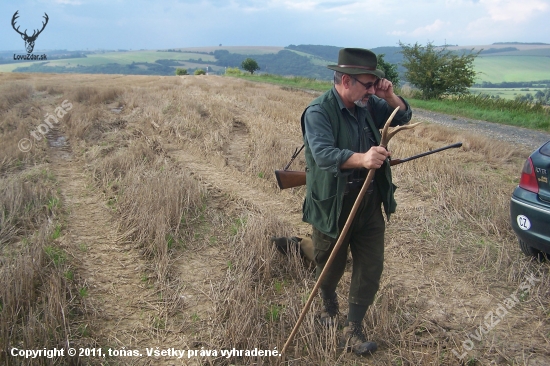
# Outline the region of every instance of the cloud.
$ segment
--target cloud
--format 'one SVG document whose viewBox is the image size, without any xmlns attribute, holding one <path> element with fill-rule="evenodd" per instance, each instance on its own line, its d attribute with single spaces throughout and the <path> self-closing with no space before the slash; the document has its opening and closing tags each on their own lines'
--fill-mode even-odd
<svg viewBox="0 0 550 366">
<path fill-rule="evenodd" d="M 78 0 L 56 0 L 54 1 L 56 4 L 69 5 L 81 5 L 82 3 L 82 1 Z"/>
<path fill-rule="evenodd" d="M 391 31 L 393 32 L 388 32 L 387 34 L 395 36 L 400 36 L 407 35 L 408 33 L 404 31 Z"/>
<path fill-rule="evenodd" d="M 524 39 L 531 39 L 537 35 L 528 29 L 541 29 L 542 23 L 546 23 L 546 20 L 550 6 L 547 2 L 539 0 L 525 0 L 519 2 L 508 0 L 480 0 L 479 4 L 485 8 L 480 17 L 468 23 L 465 30 L 469 38 L 474 42 L 478 42 L 482 39 L 491 40 L 520 40 L 520 36 Z M 548 29 L 547 25 L 543 25 L 542 29 Z"/>
<path fill-rule="evenodd" d="M 421 27 L 415 29 L 412 33 L 412 35 L 417 36 L 428 35 L 432 34 L 436 32 L 439 32 L 446 23 L 445 23 L 439 19 L 437 19 L 431 24 Z"/>
<path fill-rule="evenodd" d="M 365 13 L 366 9 L 375 8 L 376 0 L 366 0 L 362 1 L 354 0 L 300 0 L 296 1 L 288 0 L 272 0 L 268 2 L 260 2 L 266 7 L 277 7 L 290 10 L 305 11 L 312 11 L 335 12 L 342 14 L 350 14 Z"/>
<path fill-rule="evenodd" d="M 520 1 L 512 0 L 481 0 L 480 3 L 486 7 L 490 20 L 497 22 L 502 22 L 502 21 L 518 23 L 524 22 L 530 19 L 531 17 L 547 10 L 549 6 L 546 2 L 538 0 L 524 0 Z"/>
<path fill-rule="evenodd" d="M 292 10 L 298 10 L 303 11 L 314 10 L 319 4 L 319 2 L 315 1 L 298 1 L 300 2 L 292 1 L 285 1 L 281 4 L 286 8 Z"/>
<path fill-rule="evenodd" d="M 51 48 L 83 49 L 106 48 L 147 49 L 218 45 L 251 45 L 328 44 L 351 47 L 358 46 L 369 48 L 396 44 L 399 40 L 412 43 L 428 39 L 440 44 L 447 42 L 454 44 L 485 44 L 500 41 L 534 41 L 550 43 L 550 23 L 547 19 L 550 14 L 550 0 L 421 0 L 410 2 L 387 0 L 383 3 L 373 0 L 160 0 L 156 2 L 143 0 L 19 0 L 15 9 L 12 1 L 0 1 L 0 13 L 11 15 L 18 9 L 21 15 L 20 24 L 31 29 L 46 11 L 51 19 L 46 32 L 41 37 L 41 46 Z M 2 38 L 2 46 L 7 49 L 20 47 L 20 37 L 9 28 L 9 20 L 5 29 L 12 35 Z"/>
</svg>

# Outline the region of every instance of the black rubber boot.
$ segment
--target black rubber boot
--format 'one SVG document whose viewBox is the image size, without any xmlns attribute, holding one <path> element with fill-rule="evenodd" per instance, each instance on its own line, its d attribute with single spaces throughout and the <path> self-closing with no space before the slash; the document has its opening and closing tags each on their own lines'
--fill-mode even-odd
<svg viewBox="0 0 550 366">
<path fill-rule="evenodd" d="M 374 353 L 377 349 L 377 345 L 375 342 L 367 341 L 361 324 L 360 322 L 349 322 L 349 325 L 343 329 L 343 337 L 341 341 L 341 347 L 346 349 L 348 351 L 352 351 L 356 354 L 360 356 L 368 355 Z"/>
<path fill-rule="evenodd" d="M 300 247 L 300 243 L 301 239 L 297 237 L 272 237 L 271 240 L 274 245 L 278 251 L 284 255 L 286 255 L 291 252 L 299 254 L 303 259 L 304 255 Z"/>
</svg>

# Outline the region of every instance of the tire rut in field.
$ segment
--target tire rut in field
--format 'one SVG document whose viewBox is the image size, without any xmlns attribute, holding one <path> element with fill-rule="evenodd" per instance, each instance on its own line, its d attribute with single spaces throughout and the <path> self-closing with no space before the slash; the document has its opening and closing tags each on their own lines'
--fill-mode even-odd
<svg viewBox="0 0 550 366">
<path fill-rule="evenodd" d="M 214 187 L 222 192 L 229 194 L 234 199 L 240 200 L 247 206 L 264 215 L 272 215 L 281 221 L 292 226 L 294 235 L 307 235 L 310 231 L 310 226 L 302 221 L 301 205 L 296 198 L 283 191 L 278 194 L 270 193 L 254 184 L 252 179 L 243 174 L 237 175 L 232 167 L 230 160 L 227 167 L 219 167 L 205 163 L 205 159 L 199 157 L 190 152 L 190 149 L 179 149 L 177 150 L 169 149 L 171 155 L 178 161 L 186 166 L 189 171 L 196 175 L 198 179 L 208 186 Z"/>
<path fill-rule="evenodd" d="M 224 146 L 224 154 L 226 158 L 226 162 L 227 164 L 235 167 L 238 171 L 243 172 L 245 171 L 245 165 L 244 158 L 249 150 L 248 147 L 248 129 L 246 125 L 238 119 L 234 119 L 231 133 L 232 137 L 229 143 Z"/>
<path fill-rule="evenodd" d="M 63 244 L 75 258 L 77 265 L 76 274 L 85 283 L 86 301 L 93 314 L 90 326 L 93 338 L 98 342 L 99 346 L 143 349 L 154 344 L 150 331 L 155 312 L 151 308 L 155 298 L 152 292 L 141 279 L 146 270 L 146 264 L 137 249 L 117 241 L 118 234 L 111 214 L 100 196 L 88 184 L 85 173 L 80 170 L 80 164 L 68 160 L 54 159 L 53 167 L 59 182 L 63 199 L 68 213 L 64 226 Z"/>
</svg>

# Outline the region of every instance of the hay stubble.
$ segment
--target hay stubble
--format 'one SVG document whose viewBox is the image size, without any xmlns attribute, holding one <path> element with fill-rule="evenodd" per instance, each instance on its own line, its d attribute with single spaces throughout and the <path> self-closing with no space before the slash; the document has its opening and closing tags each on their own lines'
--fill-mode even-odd
<svg viewBox="0 0 550 366">
<path fill-rule="evenodd" d="M 294 149 L 302 145 L 299 117 L 313 96 L 306 92 L 214 76 L 203 77 L 79 76 L 66 75 L 1 76 L 15 96 L 3 99 L 3 126 L 9 126 L 10 114 L 42 96 L 41 109 L 53 108 L 59 100 L 70 99 L 75 106 L 60 128 L 72 144 L 73 161 L 48 159 L 49 149 L 39 144 L 33 155 L 22 156 L 17 150 L 7 150 L 2 165 L 3 185 L 19 165 L 42 160 L 61 175 L 60 192 L 68 192 L 64 205 L 68 208 L 78 195 L 103 200 L 116 236 L 105 244 L 114 248 L 105 259 L 104 268 L 122 269 L 129 254 L 140 269 L 126 280 L 143 289 L 135 301 L 114 290 L 100 295 L 90 290 L 81 315 L 72 320 L 75 324 L 88 320 L 92 330 L 82 341 L 100 345 L 142 345 L 204 349 L 274 349 L 283 345 L 315 280 L 298 258 L 282 258 L 269 246 L 270 235 L 308 235 L 309 228 L 300 222 L 303 188 L 282 192 L 277 189 L 272 171 L 285 165 Z M 387 227 L 385 268 L 380 291 L 365 320 L 368 336 L 381 345 L 376 356 L 361 359 L 337 350 L 334 331 L 320 329 L 313 318 L 319 305 L 316 301 L 286 358 L 194 358 L 196 364 L 277 364 L 288 360 L 294 365 L 331 364 L 367 364 L 392 365 L 459 364 L 451 349 L 460 351 L 463 340 L 483 322 L 485 314 L 517 288 L 526 273 L 533 273 L 543 282 L 476 345 L 466 361 L 526 364 L 549 361 L 548 286 L 548 265 L 528 262 L 520 253 L 508 223 L 508 200 L 528 151 L 516 146 L 426 123 L 393 139 L 389 147 L 395 157 L 405 157 L 461 140 L 465 147 L 394 167 L 398 207 Z M 108 278 L 93 276 L 93 253 L 79 251 L 79 232 L 109 232 L 92 220 L 85 221 L 74 207 L 68 217 L 64 243 L 81 263 L 76 272 L 83 283 L 106 282 Z M 97 312 L 109 311 L 105 304 L 118 302 L 143 316 L 100 331 Z M 338 290 L 344 316 L 350 274 L 348 270 Z M 83 173 L 81 189 L 69 188 L 68 171 Z M 26 130 L 3 129 L 3 141 L 23 136 Z M 303 156 L 292 164 L 294 169 L 304 169 Z M 144 358 L 124 361 L 140 364 L 152 361 Z M 18 232 L 11 230 L 9 243 L 15 243 Z M 117 333 L 135 336 L 115 341 Z M 25 128 L 37 122 L 30 117 Z M 154 359 L 169 364 L 174 359 Z"/>
</svg>

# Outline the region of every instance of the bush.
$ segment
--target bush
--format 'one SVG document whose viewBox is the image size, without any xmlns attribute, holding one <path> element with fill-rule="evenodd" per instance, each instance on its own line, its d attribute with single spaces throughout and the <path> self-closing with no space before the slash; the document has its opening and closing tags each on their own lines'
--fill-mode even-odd
<svg viewBox="0 0 550 366">
<path fill-rule="evenodd" d="M 188 75 L 188 73 L 187 69 L 181 68 L 176 68 L 175 74 L 178 76 L 184 75 Z"/>
<path fill-rule="evenodd" d="M 234 76 L 239 76 L 243 75 L 243 73 L 239 68 L 235 67 L 234 68 L 228 67 L 227 69 L 226 67 L 225 75 Z"/>
<path fill-rule="evenodd" d="M 474 68 L 474 61 L 479 53 L 464 53 L 460 56 L 444 48 L 435 47 L 432 43 L 428 43 L 425 47 L 416 43 L 412 46 L 404 44 L 400 42 L 404 59 L 402 65 L 406 68 L 405 77 L 411 84 L 421 90 L 423 99 L 440 99 L 446 96 L 453 95 L 463 95 L 469 93 L 469 89 L 474 83 L 475 78 L 477 74 Z"/>
<path fill-rule="evenodd" d="M 194 75 L 204 75 L 207 73 L 202 69 L 197 69 L 196 71 L 195 69 Z"/>
</svg>

